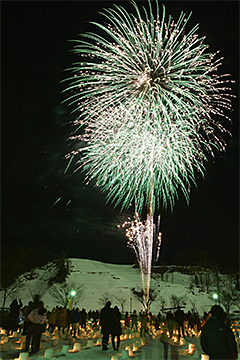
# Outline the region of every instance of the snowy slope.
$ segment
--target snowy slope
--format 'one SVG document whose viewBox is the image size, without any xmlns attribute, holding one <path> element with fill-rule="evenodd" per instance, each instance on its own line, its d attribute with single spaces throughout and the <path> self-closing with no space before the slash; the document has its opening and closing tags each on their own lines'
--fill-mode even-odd
<svg viewBox="0 0 240 360">
<path fill-rule="evenodd" d="M 80 308 L 85 308 L 87 311 L 99 309 L 102 307 L 98 302 L 101 295 L 108 293 L 117 297 L 125 297 L 127 300 L 124 306 L 124 311 L 130 311 L 134 309 L 140 312 L 142 305 L 133 296 L 130 290 L 133 287 L 141 287 L 141 275 L 139 269 L 134 268 L 133 265 L 122 265 L 105 263 L 97 261 L 85 259 L 70 259 L 73 266 L 73 271 L 69 277 L 68 281 L 77 285 L 84 285 L 85 291 L 85 298 L 79 303 L 73 303 Z M 171 274 L 164 274 L 164 281 L 160 280 L 159 276 L 157 280 L 152 280 L 152 284 L 160 285 L 160 295 L 165 301 L 164 308 L 171 307 L 170 299 L 171 295 L 184 296 L 185 311 L 191 310 L 194 304 L 196 310 L 202 315 L 204 310 L 208 311 L 213 303 L 208 294 L 204 292 L 199 292 L 196 288 L 193 293 L 189 290 L 190 276 L 185 274 L 175 272 Z M 35 290 L 34 286 L 36 278 L 30 281 L 26 281 L 18 296 L 22 299 L 23 304 L 27 304 L 31 297 L 28 289 Z M 55 300 L 47 293 L 42 297 L 48 309 L 61 304 L 56 304 Z M 161 307 L 161 303 L 157 301 L 152 304 L 150 311 L 156 313 L 160 312 Z M 6 306 L 8 306 L 13 299 L 8 299 Z M 113 301 L 112 305 L 119 305 L 117 301 Z M 39 270 L 40 274 L 44 270 Z"/>
</svg>

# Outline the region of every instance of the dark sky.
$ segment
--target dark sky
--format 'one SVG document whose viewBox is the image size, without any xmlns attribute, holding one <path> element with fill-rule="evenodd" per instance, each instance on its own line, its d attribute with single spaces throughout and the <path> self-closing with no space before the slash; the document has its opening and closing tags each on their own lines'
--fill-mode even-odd
<svg viewBox="0 0 240 360">
<path fill-rule="evenodd" d="M 105 205 L 105 195 L 83 183 L 84 175 L 72 172 L 75 167 L 71 167 L 67 174 L 63 175 L 67 162 L 64 157 L 69 149 L 67 138 L 72 129 L 70 122 L 73 118 L 66 106 L 62 104 L 64 84 L 58 83 L 69 75 L 64 70 L 77 60 L 76 55 L 70 54 L 73 44 L 68 40 L 77 39 L 79 33 L 96 29 L 86 21 L 104 21 L 97 12 L 102 8 L 111 6 L 111 1 L 18 1 L 1 2 L 1 38 L 2 42 L 1 55 L 2 74 L 1 161 L 1 203 L 2 247 L 21 245 L 44 246 L 52 253 L 67 249 L 69 257 L 87 258 L 114 263 L 133 263 L 136 259 L 127 246 L 124 231 L 117 229 L 117 224 L 122 224 L 132 210 L 122 214 L 110 204 Z M 191 200 L 189 207 L 182 198 L 177 204 L 173 213 L 167 212 L 162 213 L 161 230 L 163 234 L 160 259 L 160 263 L 173 263 L 173 254 L 190 246 L 199 247 L 208 251 L 215 256 L 217 260 L 227 265 L 239 263 L 239 129 L 238 100 L 233 100 L 234 111 L 231 115 L 234 125 L 225 124 L 232 133 L 232 138 L 226 138 L 229 145 L 225 156 L 209 162 L 205 179 L 199 181 L 197 189 L 192 189 Z M 199 36 L 207 35 L 205 42 L 209 44 L 211 53 L 220 50 L 225 59 L 221 68 L 223 73 L 231 73 L 233 79 L 238 80 L 239 48 L 239 3 L 228 1 L 165 1 L 166 11 L 177 20 L 181 10 L 187 13 L 193 11 L 188 30 L 197 23 L 200 23 Z M 132 8 L 128 1 L 116 1 L 116 3 Z M 232 88 L 237 96 L 238 84 Z M 146 1 L 136 1 L 147 5 Z"/>
</svg>

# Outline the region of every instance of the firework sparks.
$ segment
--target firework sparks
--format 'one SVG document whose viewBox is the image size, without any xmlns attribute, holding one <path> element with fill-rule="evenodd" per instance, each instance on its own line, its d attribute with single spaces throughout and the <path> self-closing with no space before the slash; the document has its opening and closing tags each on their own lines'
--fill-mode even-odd
<svg viewBox="0 0 240 360">
<path fill-rule="evenodd" d="M 153 237 L 154 232 L 157 233 L 157 239 L 155 239 L 156 250 L 156 258 L 153 260 L 157 261 L 159 255 L 159 251 L 161 242 L 161 234 L 156 228 L 153 222 L 153 217 L 148 215 L 146 221 L 141 221 L 138 213 L 135 213 L 133 221 L 130 219 L 123 224 L 122 227 L 126 227 L 126 235 L 128 239 L 128 246 L 134 250 L 139 266 L 141 272 L 143 289 L 145 304 L 149 303 L 148 302 L 149 296 L 149 289 L 151 276 L 152 254 L 154 235 Z"/>
<path fill-rule="evenodd" d="M 130 229 L 127 233 L 128 239 L 135 251 L 141 267 L 144 260 L 147 265 L 152 261 L 153 213 L 162 206 L 173 208 L 180 189 L 188 203 L 192 184 L 196 185 L 196 174 L 204 175 L 208 154 L 214 158 L 216 151 L 225 151 L 226 143 L 224 133 L 231 134 L 221 124 L 221 118 L 229 119 L 224 112 L 231 109 L 231 90 L 228 75 L 218 75 L 217 72 L 222 60 L 218 55 L 205 51 L 208 47 L 196 33 L 198 24 L 186 34 L 186 25 L 190 17 L 182 12 L 176 24 L 171 17 L 166 21 L 164 6 L 161 19 L 159 7 L 156 0 L 156 17 L 149 0 L 149 12 L 143 7 L 143 17 L 137 4 L 132 1 L 136 16 L 130 14 L 122 7 L 117 5 L 101 13 L 108 21 L 108 25 L 92 23 L 105 33 L 104 37 L 94 33 L 82 34 L 83 39 L 77 41 L 74 50 L 82 59 L 70 69 L 74 73 L 66 90 L 71 93 L 67 100 L 80 115 L 75 121 L 76 131 L 69 139 L 79 142 L 78 148 L 67 155 L 70 160 L 79 155 L 78 167 L 85 171 L 87 183 L 93 179 L 102 190 L 107 192 L 107 199 L 124 208 L 128 208 L 135 198 L 136 211 L 141 214 L 145 206 L 149 209 L 146 221 L 142 222 L 137 214 Z M 149 285 L 148 280 L 142 280 L 145 290 Z M 79 129 L 84 129 L 84 133 L 77 134 Z M 149 270 L 142 270 L 147 274 Z"/>
</svg>

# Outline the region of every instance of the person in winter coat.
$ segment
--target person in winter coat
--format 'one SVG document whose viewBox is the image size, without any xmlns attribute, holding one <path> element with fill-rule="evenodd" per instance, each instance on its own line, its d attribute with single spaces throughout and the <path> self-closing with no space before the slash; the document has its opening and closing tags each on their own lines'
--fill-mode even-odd
<svg viewBox="0 0 240 360">
<path fill-rule="evenodd" d="M 87 316 L 88 316 L 86 311 L 83 307 L 82 309 L 81 314 L 81 326 L 82 328 L 86 328 L 86 324 Z"/>
<path fill-rule="evenodd" d="M 180 306 L 178 306 L 174 316 L 176 323 L 177 321 L 178 327 L 178 338 L 180 341 L 180 331 L 181 329 L 181 333 L 184 338 L 185 338 L 184 327 L 184 321 L 186 318 L 185 314 L 184 313 L 180 308 Z"/>
<path fill-rule="evenodd" d="M 9 333 L 12 329 L 12 331 L 16 331 L 18 327 L 18 323 L 19 313 L 20 310 L 23 305 L 21 300 L 17 298 L 15 299 L 14 299 L 10 305 L 10 312 L 9 317 L 7 323 L 7 333 L 9 336 Z"/>
<path fill-rule="evenodd" d="M 49 332 L 52 333 L 55 328 L 57 321 L 57 309 L 54 307 L 50 313 L 49 312 L 48 316 Z"/>
<path fill-rule="evenodd" d="M 171 338 L 173 336 L 173 332 L 176 328 L 177 330 L 178 325 L 175 320 L 174 317 L 174 316 L 171 310 L 170 309 L 167 313 L 166 318 L 167 325 L 170 335 Z"/>
<path fill-rule="evenodd" d="M 43 301 L 39 301 L 36 308 L 32 310 L 28 316 L 28 318 L 31 322 L 31 329 L 28 329 L 31 331 L 32 337 L 31 349 L 31 353 L 36 353 L 39 351 L 41 338 L 41 334 L 46 331 L 46 327 L 47 311 L 44 307 Z"/>
<path fill-rule="evenodd" d="M 60 331 L 62 328 L 62 332 L 64 335 L 64 331 L 68 324 L 68 316 L 66 308 L 64 308 L 60 307 L 57 314 L 57 318 L 58 330 Z"/>
<path fill-rule="evenodd" d="M 159 330 L 160 328 L 161 323 L 161 319 L 162 317 L 160 311 L 157 315 L 157 316 L 154 317 L 154 325 L 156 330 Z"/>
<path fill-rule="evenodd" d="M 121 327 L 121 323 L 120 321 L 122 316 L 117 306 L 115 306 L 113 310 L 113 318 L 111 326 L 112 342 L 113 350 L 119 350 L 120 340 L 120 336 L 122 332 Z M 117 339 L 117 347 L 115 347 L 115 336 Z"/>
<path fill-rule="evenodd" d="M 26 337 L 26 341 L 25 350 L 27 353 L 30 343 L 30 342 L 32 335 L 32 322 L 28 319 L 28 315 L 30 314 L 33 309 L 36 309 L 40 300 L 40 297 L 37 293 L 34 297 L 33 301 L 29 301 L 25 314 L 25 321 Z"/>
<path fill-rule="evenodd" d="M 131 329 L 134 331 L 138 331 L 138 316 L 136 310 L 134 310 L 132 315 L 131 316 L 132 324 Z"/>
<path fill-rule="evenodd" d="M 72 313 L 72 310 L 68 309 L 67 310 L 67 330 L 69 333 L 70 329 L 71 327 L 72 329 L 72 315 L 71 317 Z"/>
<path fill-rule="evenodd" d="M 130 316 L 128 312 L 126 312 L 125 315 L 125 320 L 124 318 L 125 324 L 125 328 L 129 328 L 130 326 Z"/>
<path fill-rule="evenodd" d="M 237 359 L 238 355 L 237 350 L 237 345 L 233 333 L 228 325 L 224 324 L 223 320 L 223 311 L 222 307 L 218 305 L 214 305 L 211 309 L 211 316 L 203 326 L 200 340 L 203 351 L 212 359 Z"/>
<path fill-rule="evenodd" d="M 139 314 L 140 316 L 141 325 L 140 332 L 140 337 L 145 337 L 148 331 L 148 328 L 149 318 L 147 310 L 143 309 L 142 309 Z"/>
<path fill-rule="evenodd" d="M 78 330 L 80 322 L 81 316 L 79 309 L 80 308 L 75 308 L 77 309 L 73 309 L 72 313 L 71 311 L 71 316 L 72 328 L 71 335 L 73 335 L 73 337 L 77 337 L 75 336 L 78 335 Z"/>
<path fill-rule="evenodd" d="M 100 317 L 99 312 L 98 310 L 94 311 L 92 313 L 92 318 L 93 328 L 96 328 L 97 327 L 97 323 L 99 319 L 99 315 Z"/>
<path fill-rule="evenodd" d="M 102 309 L 100 313 L 100 319 L 101 331 L 103 335 L 102 338 L 102 350 L 106 350 L 108 349 L 107 347 L 109 339 L 109 335 L 111 332 L 111 326 L 113 322 L 113 312 L 111 308 L 111 302 L 109 301 L 107 301 L 106 305 Z"/>
<path fill-rule="evenodd" d="M 196 329 L 197 333 L 201 330 L 201 322 L 199 316 L 199 314 L 195 312 L 194 313 L 193 315 L 194 319 L 194 324 L 196 325 Z"/>
<path fill-rule="evenodd" d="M 29 306 L 30 308 L 33 303 L 32 301 L 29 301 L 27 306 L 25 306 L 23 312 L 24 320 L 24 324 L 23 328 L 22 335 L 27 335 L 27 331 L 29 323 L 29 321 L 27 317 L 30 312 L 29 311 Z"/>
</svg>

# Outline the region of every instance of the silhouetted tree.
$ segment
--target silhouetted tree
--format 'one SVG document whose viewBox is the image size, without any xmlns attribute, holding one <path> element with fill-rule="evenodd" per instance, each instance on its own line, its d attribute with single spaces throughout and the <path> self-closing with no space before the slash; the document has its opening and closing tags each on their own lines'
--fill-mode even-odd
<svg viewBox="0 0 240 360">
<path fill-rule="evenodd" d="M 65 283 L 67 279 L 70 275 L 73 269 L 72 263 L 71 262 L 67 257 L 66 252 L 64 252 L 60 258 L 50 263 L 52 275 L 48 280 L 48 285 L 50 286 L 54 284 L 60 284 Z"/>
<path fill-rule="evenodd" d="M 128 299 L 126 296 L 115 295 L 114 297 L 119 304 L 120 304 L 121 308 L 121 312 L 123 313 L 124 311 L 124 306 Z"/>
<path fill-rule="evenodd" d="M 17 293 L 23 285 L 24 279 L 22 275 L 32 270 L 35 266 L 42 265 L 47 259 L 47 254 L 44 253 L 44 249 L 40 247 L 40 248 L 27 247 L 18 246 L 20 247 L 7 248 L 3 248 L 1 254 L 1 284 L 0 286 L 2 302 L 2 308 L 4 308 L 6 301 L 9 297 L 14 298 Z"/>
<path fill-rule="evenodd" d="M 236 289 L 236 283 L 235 274 L 228 274 L 221 278 L 221 281 L 219 281 L 219 301 L 224 307 L 226 311 L 228 317 L 231 310 L 231 309 L 239 303 L 240 296 L 240 292 Z"/>
<path fill-rule="evenodd" d="M 182 306 L 183 302 L 184 302 L 185 298 L 184 296 L 179 296 L 175 294 L 172 294 L 170 297 L 170 302 L 172 306 L 172 307 L 177 308 L 178 306 Z"/>
<path fill-rule="evenodd" d="M 98 301 L 97 301 L 100 306 L 104 307 L 106 305 L 107 301 L 109 301 L 113 302 L 115 298 L 115 296 L 107 292 L 106 292 L 100 296 Z"/>
<path fill-rule="evenodd" d="M 74 299 L 74 304 L 84 299 L 85 295 L 85 290 L 84 285 L 80 285 L 73 282 L 66 282 L 62 283 L 56 283 L 49 289 L 49 293 L 52 298 L 60 305 L 66 308 L 68 304 L 68 300 L 72 298 L 71 292 L 74 290 L 75 294 L 73 298 Z"/>
<path fill-rule="evenodd" d="M 207 251 L 198 247 L 188 247 L 183 250 L 179 251 L 175 251 L 174 256 L 174 261 L 177 265 L 186 266 L 197 266 L 206 267 L 212 269 L 214 269 L 214 262 L 215 260 L 211 254 Z"/>
<path fill-rule="evenodd" d="M 156 300 L 158 295 L 160 291 L 159 287 L 150 287 L 149 290 L 149 297 L 147 305 L 147 309 L 150 309 L 151 304 Z M 143 289 L 140 288 L 136 289 L 134 287 L 130 289 L 133 295 L 144 307 L 145 305 L 145 298 Z"/>
</svg>

